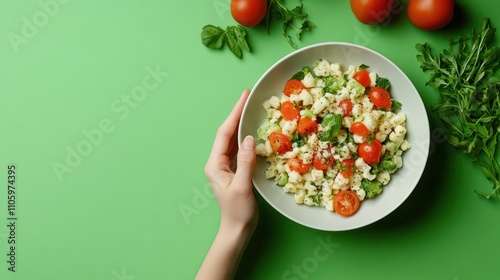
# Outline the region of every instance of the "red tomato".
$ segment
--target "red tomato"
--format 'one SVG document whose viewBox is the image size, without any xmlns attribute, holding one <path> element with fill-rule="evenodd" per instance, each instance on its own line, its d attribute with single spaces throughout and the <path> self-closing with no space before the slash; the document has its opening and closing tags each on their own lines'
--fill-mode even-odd
<svg viewBox="0 0 500 280">
<path fill-rule="evenodd" d="M 345 217 L 353 215 L 359 208 L 360 206 L 360 201 L 357 195 L 354 191 L 348 190 L 343 190 L 345 191 L 341 191 L 337 194 L 335 196 L 333 203 L 333 207 L 335 211 L 336 212 L 340 215 Z"/>
<path fill-rule="evenodd" d="M 342 161 L 341 166 L 343 171 L 341 171 L 341 175 L 345 178 L 349 178 L 353 176 L 355 172 L 355 160 L 351 159 L 346 159 Z"/>
<path fill-rule="evenodd" d="M 366 70 L 362 69 L 355 73 L 355 74 L 353 77 L 354 79 L 364 87 L 368 87 L 371 83 L 371 80 L 369 74 Z"/>
<path fill-rule="evenodd" d="M 286 101 L 281 104 L 281 113 L 284 119 L 287 120 L 292 120 L 296 118 L 299 115 L 300 111 L 298 108 L 295 108 L 294 103 L 290 101 Z"/>
<path fill-rule="evenodd" d="M 313 165 L 316 169 L 321 170 L 326 170 L 336 162 L 331 154 L 326 157 L 321 153 L 316 153 L 313 157 Z"/>
<path fill-rule="evenodd" d="M 352 111 L 353 105 L 352 101 L 348 99 L 341 100 L 338 106 L 343 110 L 345 116 L 349 117 L 352 116 Z"/>
<path fill-rule="evenodd" d="M 304 164 L 303 161 L 297 158 L 293 158 L 291 159 L 287 159 L 287 163 L 291 170 L 295 171 L 301 174 L 302 174 L 306 173 L 309 169 L 310 168 L 310 164 Z"/>
<path fill-rule="evenodd" d="M 449 24 L 453 18 L 454 10 L 454 0 L 409 0 L 407 10 L 408 17 L 411 23 L 415 26 L 421 29 L 426 30 L 434 30 L 439 29 Z"/>
<path fill-rule="evenodd" d="M 371 132 L 370 131 L 362 122 L 355 122 L 351 124 L 351 128 L 350 129 L 352 133 L 357 135 L 365 137 L 369 136 Z"/>
<path fill-rule="evenodd" d="M 279 154 L 283 154 L 291 150 L 292 150 L 292 144 L 290 140 L 287 135 L 284 134 L 279 132 L 272 132 L 269 137 L 271 147 L 273 151 Z"/>
<path fill-rule="evenodd" d="M 374 87 L 369 91 L 368 95 L 370 100 L 377 108 L 384 109 L 390 109 L 392 105 L 391 97 L 388 91 L 383 88 L 379 87 Z"/>
<path fill-rule="evenodd" d="M 267 0 L 231 0 L 230 9 L 232 16 L 234 20 L 242 25 L 249 27 L 255 26 L 261 22 L 264 18 L 266 14 L 267 10 Z"/>
<path fill-rule="evenodd" d="M 301 118 L 300 119 L 297 125 L 297 131 L 302 135 L 311 134 L 317 131 L 317 125 L 316 121 L 315 121 L 310 118 L 306 116 Z"/>
<path fill-rule="evenodd" d="M 379 163 L 380 161 L 381 154 L 382 150 L 382 146 L 381 142 L 376 139 L 374 139 L 370 144 L 366 141 L 359 145 L 358 150 L 358 154 L 366 163 L 371 165 Z"/>
<path fill-rule="evenodd" d="M 377 24 L 382 22 L 387 19 L 390 14 L 392 10 L 394 1 L 392 0 L 350 0 L 351 8 L 356 18 L 361 22 L 365 24 Z"/>
<path fill-rule="evenodd" d="M 290 96 L 292 94 L 299 94 L 303 89 L 307 89 L 306 88 L 300 80 L 294 79 L 290 79 L 286 84 L 284 89 L 284 93 L 286 96 Z"/>
</svg>

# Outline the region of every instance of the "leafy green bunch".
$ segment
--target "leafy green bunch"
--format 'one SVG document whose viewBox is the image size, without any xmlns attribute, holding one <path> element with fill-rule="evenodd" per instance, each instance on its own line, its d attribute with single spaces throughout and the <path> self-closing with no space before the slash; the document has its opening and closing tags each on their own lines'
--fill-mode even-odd
<svg viewBox="0 0 500 280">
<path fill-rule="evenodd" d="M 447 142 L 457 150 L 471 156 L 473 161 L 479 164 L 484 175 L 494 183 L 493 190 L 490 194 L 480 194 L 489 199 L 493 194 L 500 198 L 500 167 L 496 157 L 496 150 L 500 132 L 500 48 L 492 45 L 496 29 L 491 26 L 489 19 L 485 19 L 479 33 L 473 28 L 470 36 L 462 35 L 457 39 L 451 38 L 449 48 L 444 50 L 438 55 L 433 55 L 432 50 L 429 44 L 417 44 L 416 48 L 422 54 L 416 55 L 423 71 L 432 71 L 427 84 L 437 89 L 440 99 L 439 103 L 433 108 L 442 122 L 447 136 Z"/>
</svg>

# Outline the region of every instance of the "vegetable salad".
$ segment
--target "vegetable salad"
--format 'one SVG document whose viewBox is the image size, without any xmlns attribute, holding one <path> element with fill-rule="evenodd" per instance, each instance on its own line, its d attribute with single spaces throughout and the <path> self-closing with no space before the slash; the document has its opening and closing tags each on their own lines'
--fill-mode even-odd
<svg viewBox="0 0 500 280">
<path fill-rule="evenodd" d="M 321 58 L 311 67 L 305 67 L 287 82 L 281 96 L 273 96 L 262 104 L 268 115 L 257 131 L 259 142 L 256 148 L 256 154 L 265 157 L 270 165 L 266 170 L 266 177 L 275 181 L 285 192 L 294 194 L 295 203 L 321 207 L 344 216 L 353 215 L 357 210 L 362 200 L 374 198 L 382 193 L 383 187 L 390 182 L 392 174 L 403 166 L 402 154 L 411 147 L 406 138 L 406 115 L 400 111 L 402 104 L 390 97 L 390 81 L 369 70 L 369 66 L 365 65 L 356 66 L 350 65 L 346 70 L 338 63 L 331 63 Z"/>
</svg>

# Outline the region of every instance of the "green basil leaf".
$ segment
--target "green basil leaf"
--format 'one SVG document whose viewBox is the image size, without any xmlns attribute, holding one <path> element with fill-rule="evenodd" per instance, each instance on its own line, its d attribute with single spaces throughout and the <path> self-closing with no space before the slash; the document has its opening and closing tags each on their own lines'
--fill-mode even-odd
<svg viewBox="0 0 500 280">
<path fill-rule="evenodd" d="M 229 48 L 233 54 L 240 58 L 242 57 L 242 52 L 237 40 L 235 33 L 229 31 L 225 33 L 226 41 Z"/>
<path fill-rule="evenodd" d="M 321 125 L 324 129 L 326 129 L 319 137 L 321 141 L 332 141 L 335 136 L 337 135 L 340 130 L 342 126 L 342 116 L 339 114 L 327 114 L 323 119 Z"/>
<path fill-rule="evenodd" d="M 219 49 L 223 46 L 224 40 L 224 31 L 222 28 L 214 26 L 215 25 L 208 25 L 204 26 L 201 33 L 202 44 L 209 48 L 215 49 Z"/>
</svg>

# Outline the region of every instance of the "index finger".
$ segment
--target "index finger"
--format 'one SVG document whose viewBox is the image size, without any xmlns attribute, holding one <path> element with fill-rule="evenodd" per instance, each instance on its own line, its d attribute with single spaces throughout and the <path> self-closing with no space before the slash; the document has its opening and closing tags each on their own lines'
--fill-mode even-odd
<svg viewBox="0 0 500 280">
<path fill-rule="evenodd" d="M 237 130 L 239 122 L 245 103 L 248 98 L 250 92 L 247 88 L 242 94 L 229 115 L 218 129 L 212 149 L 211 155 L 226 155 L 228 151 L 228 147 L 230 146 L 230 142 Z"/>
</svg>

